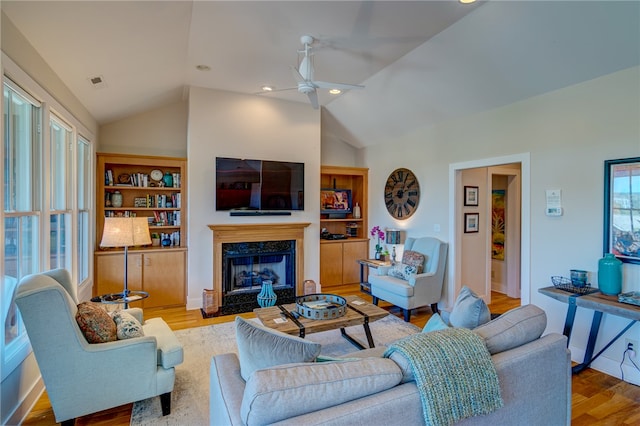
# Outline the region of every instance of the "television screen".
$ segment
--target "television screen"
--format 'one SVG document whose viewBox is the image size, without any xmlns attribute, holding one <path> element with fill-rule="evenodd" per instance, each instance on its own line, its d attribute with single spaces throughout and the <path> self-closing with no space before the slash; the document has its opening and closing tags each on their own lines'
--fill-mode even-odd
<svg viewBox="0 0 640 426">
<path fill-rule="evenodd" d="M 321 189 L 321 214 L 343 214 L 350 213 L 352 209 L 352 203 L 351 190 L 347 189 Z"/>
<path fill-rule="evenodd" d="M 237 210 L 304 210 L 304 163 L 230 158 L 222 157 L 216 157 L 216 211 Z"/>
</svg>

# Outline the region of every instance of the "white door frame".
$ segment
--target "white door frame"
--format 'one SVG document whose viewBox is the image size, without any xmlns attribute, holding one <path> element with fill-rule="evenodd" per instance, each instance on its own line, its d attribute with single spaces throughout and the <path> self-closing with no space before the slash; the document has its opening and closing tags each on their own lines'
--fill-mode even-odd
<svg viewBox="0 0 640 426">
<path fill-rule="evenodd" d="M 498 166 L 513 163 L 521 163 L 521 248 L 520 259 L 521 305 L 530 304 L 530 246 L 531 242 L 530 235 L 530 152 L 499 157 L 496 157 L 449 164 L 449 238 L 447 290 L 446 295 L 446 307 L 451 308 L 462 285 L 460 281 L 461 273 L 461 259 L 459 247 L 461 243 L 462 221 L 457 219 L 463 214 L 458 207 L 462 204 L 456 202 L 462 195 L 461 185 L 458 185 L 461 171 L 467 169 Z"/>
</svg>

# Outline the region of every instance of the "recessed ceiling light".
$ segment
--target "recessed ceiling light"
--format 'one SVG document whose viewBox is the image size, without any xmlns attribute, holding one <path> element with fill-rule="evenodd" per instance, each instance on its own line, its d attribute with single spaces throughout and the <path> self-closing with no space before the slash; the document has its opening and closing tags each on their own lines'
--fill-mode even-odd
<svg viewBox="0 0 640 426">
<path fill-rule="evenodd" d="M 473 3 L 477 0 L 459 0 L 459 2 L 463 4 L 468 4 Z"/>
<path fill-rule="evenodd" d="M 210 71 L 211 69 L 211 67 L 207 65 L 201 64 L 196 66 L 196 69 L 200 71 Z"/>
<path fill-rule="evenodd" d="M 342 90 L 341 89 L 337 89 L 333 88 L 335 89 L 331 89 L 330 88 L 329 93 L 333 95 L 337 95 L 342 93 Z"/>
<path fill-rule="evenodd" d="M 261 87 L 262 90 L 268 92 L 275 90 L 273 86 L 265 85 Z"/>
</svg>

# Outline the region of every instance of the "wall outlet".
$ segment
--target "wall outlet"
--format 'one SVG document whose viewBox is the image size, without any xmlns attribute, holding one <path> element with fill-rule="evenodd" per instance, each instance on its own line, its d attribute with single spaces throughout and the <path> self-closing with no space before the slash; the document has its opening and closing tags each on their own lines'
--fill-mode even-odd
<svg viewBox="0 0 640 426">
<path fill-rule="evenodd" d="M 627 352 L 627 357 L 635 360 L 637 357 L 638 352 L 640 349 L 640 347 L 637 340 L 629 339 L 630 338 L 625 338 L 625 344 L 624 349 L 626 350 L 630 344 L 634 347 L 633 348 L 634 353 L 632 354 L 631 352 Z M 627 359 L 625 359 L 625 362 L 627 362 Z"/>
</svg>

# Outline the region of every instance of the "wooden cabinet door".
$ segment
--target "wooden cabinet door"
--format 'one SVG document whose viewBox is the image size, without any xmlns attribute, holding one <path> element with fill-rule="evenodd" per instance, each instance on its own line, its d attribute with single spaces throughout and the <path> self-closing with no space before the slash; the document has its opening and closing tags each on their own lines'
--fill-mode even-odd
<svg viewBox="0 0 640 426">
<path fill-rule="evenodd" d="M 109 254 L 96 256 L 95 263 L 95 280 L 96 282 L 95 291 L 96 296 L 113 293 L 121 293 L 124 289 L 124 253 L 118 253 L 116 254 Z M 133 254 L 129 253 L 128 260 L 128 286 L 129 290 L 142 290 L 142 269 L 136 266 L 142 263 L 142 255 L 137 253 Z"/>
<path fill-rule="evenodd" d="M 357 262 L 358 259 L 366 259 L 368 250 L 368 241 L 356 241 L 352 242 L 345 242 L 343 245 L 343 264 L 342 283 L 345 284 L 359 283 L 360 279 L 360 266 Z"/>
<path fill-rule="evenodd" d="M 186 264 L 184 251 L 172 251 L 170 252 L 155 252 L 145 253 L 143 257 L 143 290 L 149 293 L 149 297 L 144 300 L 144 308 L 153 307 L 183 305 L 185 304 L 185 272 Z"/>
<path fill-rule="evenodd" d="M 343 254 L 343 243 L 320 243 L 320 286 L 329 286 L 342 284 Z"/>
</svg>

